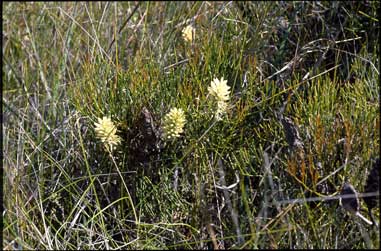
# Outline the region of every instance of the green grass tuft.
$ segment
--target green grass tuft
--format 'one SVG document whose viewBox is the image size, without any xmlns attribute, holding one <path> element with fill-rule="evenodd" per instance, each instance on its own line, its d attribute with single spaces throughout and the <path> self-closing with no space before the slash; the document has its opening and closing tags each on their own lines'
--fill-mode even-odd
<svg viewBox="0 0 381 251">
<path fill-rule="evenodd" d="M 286 200 L 337 195 L 345 181 L 349 182 L 361 193 L 374 160 L 379 154 L 380 141 L 379 96 L 379 20 L 376 12 L 380 7 L 379 1 L 350 3 L 342 2 L 191 2 L 3 3 L 3 249 L 109 249 L 304 248 L 380 248 L 379 227 L 366 225 L 354 216 L 344 211 L 337 200 L 296 203 L 279 203 Z M 112 152 L 108 152 L 96 136 L 93 124 L 102 116 L 111 117 L 123 142 Z M 216 103 L 207 90 L 214 78 L 227 80 L 231 90 L 226 113 L 219 122 L 214 118 Z M 162 140 L 164 116 L 174 107 L 184 110 L 186 121 L 182 135 L 171 141 Z M 304 148 L 289 147 L 281 121 L 282 116 L 290 118 L 299 133 Z M 194 41 L 184 41 L 181 30 L 191 24 L 195 29 Z M 366 208 L 361 198 L 361 214 L 366 215 Z M 380 216 L 379 208 L 374 208 L 373 215 Z"/>
</svg>

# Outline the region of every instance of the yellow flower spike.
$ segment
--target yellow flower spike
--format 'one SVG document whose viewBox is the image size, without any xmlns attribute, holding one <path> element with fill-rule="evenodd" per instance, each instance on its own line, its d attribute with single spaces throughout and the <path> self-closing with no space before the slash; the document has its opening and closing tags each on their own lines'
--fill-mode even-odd
<svg viewBox="0 0 381 251">
<path fill-rule="evenodd" d="M 221 120 L 222 119 L 222 115 L 226 112 L 228 106 L 228 102 L 230 98 L 229 96 L 230 92 L 230 86 L 227 85 L 227 80 L 225 80 L 222 76 L 221 80 L 216 78 L 212 80 L 211 84 L 208 88 L 208 90 L 209 94 L 215 98 L 217 102 L 217 108 L 215 116 L 217 120 Z"/>
<path fill-rule="evenodd" d="M 173 138 L 180 137 L 180 135 L 183 131 L 183 128 L 186 122 L 185 115 L 182 109 L 172 108 L 169 113 L 165 115 L 163 123 L 163 138 L 169 140 Z"/>
<path fill-rule="evenodd" d="M 188 42 L 192 42 L 194 38 L 195 34 L 195 28 L 194 28 L 190 25 L 186 26 L 182 31 L 182 36 L 184 40 Z"/>
<path fill-rule="evenodd" d="M 113 122 L 112 122 L 110 118 L 106 117 L 102 117 L 104 118 L 98 118 L 98 123 L 94 123 L 96 135 L 104 144 L 106 148 L 112 152 L 113 150 L 113 146 L 120 144 L 121 140 L 121 139 L 117 134 L 116 136 L 117 129 Z"/>
<path fill-rule="evenodd" d="M 209 93 L 217 99 L 217 101 L 228 101 L 229 99 L 230 88 L 227 84 L 227 80 L 224 80 L 223 76 L 220 80 L 216 78 L 211 82 L 211 86 L 209 87 L 208 88 Z"/>
</svg>

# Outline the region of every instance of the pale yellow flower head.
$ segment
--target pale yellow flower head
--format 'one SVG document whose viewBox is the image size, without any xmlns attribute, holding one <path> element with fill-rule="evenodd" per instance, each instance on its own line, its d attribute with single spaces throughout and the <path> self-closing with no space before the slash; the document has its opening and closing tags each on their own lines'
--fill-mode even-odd
<svg viewBox="0 0 381 251">
<path fill-rule="evenodd" d="M 172 108 L 169 113 L 165 115 L 163 123 L 163 137 L 164 139 L 169 140 L 180 136 L 181 135 L 179 134 L 183 132 L 183 128 L 186 122 L 185 115 L 182 109 Z"/>
<path fill-rule="evenodd" d="M 117 135 L 116 136 L 117 129 L 113 122 L 112 122 L 110 118 L 106 117 L 101 118 L 98 118 L 98 123 L 94 123 L 96 135 L 105 145 L 105 147 L 111 151 L 112 153 L 113 147 L 113 146 L 117 145 L 121 142 L 121 138 Z"/>
<path fill-rule="evenodd" d="M 190 42 L 192 42 L 195 34 L 195 28 L 194 28 L 190 25 L 186 26 L 182 31 L 182 35 L 185 41 Z"/>
<path fill-rule="evenodd" d="M 227 80 L 224 80 L 224 78 L 219 79 L 215 78 L 211 83 L 211 85 L 212 86 L 208 87 L 209 94 L 213 96 L 219 101 L 228 101 L 229 99 L 230 88 L 227 84 Z"/>
<path fill-rule="evenodd" d="M 221 116 L 226 112 L 228 106 L 228 102 L 230 98 L 229 96 L 230 92 L 230 88 L 227 84 L 227 80 L 226 80 L 222 77 L 220 80 L 216 78 L 211 82 L 211 86 L 208 89 L 209 94 L 214 97 L 214 98 L 217 102 L 216 118 L 217 120 L 221 120 Z"/>
</svg>

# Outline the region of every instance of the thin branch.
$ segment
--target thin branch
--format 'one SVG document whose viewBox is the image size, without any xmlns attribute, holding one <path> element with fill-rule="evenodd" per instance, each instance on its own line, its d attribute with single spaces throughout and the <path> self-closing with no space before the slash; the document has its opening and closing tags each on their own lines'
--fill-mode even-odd
<svg viewBox="0 0 381 251">
<path fill-rule="evenodd" d="M 225 196 L 226 203 L 231 214 L 231 217 L 234 225 L 236 229 L 238 244 L 239 245 L 243 244 L 244 242 L 240 229 L 238 217 L 236 210 L 233 208 L 232 204 L 228 190 L 223 190 L 224 198 Z M 219 158 L 217 162 L 219 169 L 218 169 L 220 177 L 220 183 L 223 187 L 225 186 L 226 188 L 225 174 L 224 167 L 221 158 Z"/>
<path fill-rule="evenodd" d="M 124 29 L 128 22 L 130 20 L 137 10 L 141 2 L 139 0 L 138 2 L 133 10 L 123 24 L 119 29 L 118 34 L 119 36 L 121 32 Z M 110 53 L 110 50 L 114 43 L 116 38 L 116 37 L 115 35 L 111 43 L 110 44 L 108 49 L 107 52 Z"/>
</svg>

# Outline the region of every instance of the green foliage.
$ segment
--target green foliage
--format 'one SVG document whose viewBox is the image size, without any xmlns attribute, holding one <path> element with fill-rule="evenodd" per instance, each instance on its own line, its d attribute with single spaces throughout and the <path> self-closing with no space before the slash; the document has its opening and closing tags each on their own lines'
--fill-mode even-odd
<svg viewBox="0 0 381 251">
<path fill-rule="evenodd" d="M 321 197 L 336 194 L 347 180 L 361 193 L 373 159 L 379 155 L 380 138 L 379 101 L 379 21 L 375 12 L 380 8 L 378 1 L 352 3 L 338 2 L 192 2 L 3 3 L 3 194 L 3 249 L 75 249 L 116 248 L 139 249 L 212 248 L 379 248 L 379 228 L 365 225 L 354 216 L 344 211 L 336 200 L 298 203 L 278 203 L 291 198 Z M 215 121 L 208 87 L 213 79 L 223 77 L 228 80 L 231 92 L 227 114 L 222 121 Z M 117 126 L 122 142 L 113 153 L 107 152 L 94 132 L 94 121 L 103 116 L 109 116 Z M 165 143 L 161 138 L 163 118 L 174 106 L 185 111 L 186 123 L 181 137 Z M 304 145 L 303 151 L 295 151 L 288 146 L 280 119 L 282 115 L 290 118 L 297 126 Z M 182 38 L 182 29 L 191 24 L 196 30 L 194 41 L 188 42 Z M 379 208 L 372 211 L 379 216 Z"/>
</svg>

